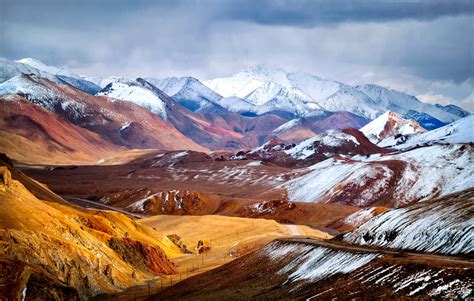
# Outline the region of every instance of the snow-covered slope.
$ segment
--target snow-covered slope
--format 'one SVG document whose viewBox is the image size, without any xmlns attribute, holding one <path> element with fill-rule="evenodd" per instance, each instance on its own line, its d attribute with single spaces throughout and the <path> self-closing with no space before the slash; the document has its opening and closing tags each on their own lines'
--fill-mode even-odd
<svg viewBox="0 0 474 301">
<path fill-rule="evenodd" d="M 393 90 L 372 84 L 355 86 L 355 87 L 373 99 L 378 104 L 382 106 L 387 110 L 393 111 L 402 115 L 411 110 L 425 113 L 443 122 L 448 123 L 452 122 L 460 118 L 460 117 L 434 105 L 422 102 L 415 97 L 395 90 Z"/>
<path fill-rule="evenodd" d="M 360 144 L 357 139 L 353 136 L 337 130 L 329 130 L 327 132 L 306 140 L 289 149 L 285 150 L 284 152 L 294 158 L 298 160 L 303 160 L 313 155 L 317 152 L 317 148 L 334 148 L 341 147 L 345 144 L 351 144 L 358 145 Z"/>
<path fill-rule="evenodd" d="M 282 246 L 277 242 L 269 244 L 265 247 L 258 251 L 266 256 L 273 261 L 283 261 L 288 253 L 299 255 L 276 273 L 280 275 L 290 274 L 287 276 L 288 282 L 307 281 L 316 282 L 330 277 L 337 274 L 347 274 L 367 264 L 382 255 L 375 253 L 356 253 L 340 251 L 323 247 L 316 247 L 309 245 L 301 245 L 297 244 Z"/>
<path fill-rule="evenodd" d="M 66 68 L 60 68 L 53 66 L 47 65 L 40 61 L 32 58 L 26 58 L 15 61 L 15 62 L 23 64 L 44 72 L 54 75 L 62 82 L 68 84 L 92 95 L 93 95 L 100 91 L 102 88 L 93 82 L 87 80 L 79 75 L 75 74 L 70 70 Z"/>
<path fill-rule="evenodd" d="M 470 115 L 459 120 L 434 130 L 419 134 L 402 137 L 398 139 L 388 138 L 382 141 L 380 145 L 390 146 L 395 148 L 402 149 L 413 147 L 418 145 L 438 143 L 442 144 L 457 143 L 474 143 L 474 115 Z"/>
<path fill-rule="evenodd" d="M 63 84 L 65 83 L 77 88 L 90 94 L 96 94 L 100 89 L 100 87 L 91 82 L 85 80 L 79 76 L 74 74 L 68 70 L 51 66 L 47 66 L 41 62 L 30 58 L 16 61 L 11 61 L 0 58 L 0 83 L 8 80 L 16 76 L 19 76 L 23 74 L 31 74 L 42 77 L 57 83 Z"/>
<path fill-rule="evenodd" d="M 422 112 L 418 112 L 413 110 L 409 110 L 400 116 L 405 119 L 412 119 L 416 121 L 424 128 L 429 131 L 443 126 L 447 124 L 447 123 L 441 121 L 435 118 L 428 114 Z"/>
<path fill-rule="evenodd" d="M 0 102 L 5 110 L 1 112 L 6 120 L 12 118 L 23 118 L 29 120 L 36 118 L 34 125 L 28 122 L 17 123 L 13 126 L 3 124 L 2 131 L 8 133 L 15 130 L 21 129 L 20 136 L 32 135 L 34 128 L 43 128 L 50 129 L 55 123 L 48 119 L 60 118 L 69 127 L 79 126 L 97 134 L 107 142 L 121 147 L 136 148 L 183 149 L 192 149 L 202 151 L 208 150 L 195 143 L 189 138 L 181 133 L 172 125 L 147 109 L 131 102 L 91 95 L 64 83 L 58 84 L 38 76 L 22 74 L 0 84 Z M 48 115 L 48 118 L 40 118 L 32 114 L 46 115 L 38 112 L 43 111 L 32 107 L 24 102 L 32 103 L 35 107 L 40 107 L 54 113 Z M 45 144 L 54 144 L 58 142 L 51 135 L 46 140 Z M 55 133 L 62 132 L 61 127 L 54 128 Z M 67 143 L 68 147 L 75 149 L 73 144 Z M 13 109 L 18 110 L 21 114 L 16 113 Z M 70 132 L 67 136 L 74 137 Z M 46 147 L 44 152 L 50 151 Z"/>
<path fill-rule="evenodd" d="M 56 82 L 59 80 L 53 74 L 43 71 L 37 69 L 25 64 L 12 61 L 2 58 L 0 58 L 0 83 L 1 83 L 21 74 L 33 74 Z"/>
<path fill-rule="evenodd" d="M 237 97 L 243 99 L 252 105 L 257 106 L 251 111 L 257 114 L 262 114 L 274 111 L 284 111 L 294 116 L 303 116 L 319 110 L 337 111 L 346 110 L 370 118 L 375 118 L 379 112 L 371 99 L 353 87 L 336 82 L 322 79 L 305 73 L 287 73 L 282 70 L 259 66 L 255 66 L 244 71 L 228 77 L 215 79 L 203 82 L 207 86 L 225 97 Z M 238 109 L 234 107 L 234 112 Z M 245 108 L 248 112 L 250 108 Z"/>
<path fill-rule="evenodd" d="M 384 156 L 373 155 L 369 157 L 355 156 L 350 159 L 342 159 L 332 158 L 311 166 L 308 173 L 285 183 L 281 187 L 287 189 L 289 200 L 293 201 L 314 202 L 341 203 L 362 207 L 377 205 L 391 207 L 397 207 L 466 189 L 474 186 L 474 147 L 469 145 L 453 144 L 449 145 L 436 145 L 414 149 L 406 152 Z"/>
<path fill-rule="evenodd" d="M 341 247 L 323 246 L 334 242 L 318 242 L 307 239 L 301 240 L 275 240 L 259 250 L 238 258 L 230 264 L 197 276 L 193 282 L 179 283 L 169 291 L 155 296 L 155 299 L 167 299 L 177 295 L 182 299 L 217 299 L 222 296 L 238 299 L 250 299 L 275 300 L 290 296 L 286 299 L 305 300 L 433 300 L 465 300 L 472 296 L 472 274 L 468 260 L 421 254 L 390 254 L 356 246 L 345 245 Z M 247 275 L 257 275 L 260 277 L 251 277 Z M 245 271 L 238 274 L 234 271 Z M 216 285 L 216 279 L 221 279 Z"/>
<path fill-rule="evenodd" d="M 460 117 L 465 117 L 472 114 L 468 111 L 463 109 L 458 106 L 451 104 L 445 105 L 435 104 L 435 106 L 447 112 Z"/>
<path fill-rule="evenodd" d="M 357 115 L 362 116 L 369 119 L 374 119 L 383 112 L 384 112 L 384 108 L 375 103 L 372 99 L 363 93 L 354 88 L 350 86 L 345 85 L 341 85 L 340 89 L 335 93 L 324 99 L 323 99 L 318 102 L 323 108 L 329 111 L 335 112 L 340 111 L 345 111 L 353 113 Z"/>
<path fill-rule="evenodd" d="M 291 74 L 279 69 L 256 66 L 230 76 L 204 81 L 203 83 L 224 97 L 235 97 L 243 99 L 255 107 L 243 104 L 233 105 L 227 101 L 220 104 L 232 111 L 243 112 L 252 112 L 258 115 L 274 111 L 284 111 L 293 116 L 306 116 L 316 110 L 324 110 L 334 112 L 347 111 L 369 119 L 373 119 L 387 111 L 393 111 L 401 115 L 411 112 L 411 115 L 419 114 L 419 123 L 429 129 L 439 126 L 439 122 L 450 123 L 470 113 L 455 106 L 448 106 L 434 105 L 422 102 L 415 97 L 401 92 L 370 84 L 353 87 L 339 82 L 323 79 L 309 74 L 297 72 Z"/>
<path fill-rule="evenodd" d="M 425 132 L 426 130 L 419 125 L 416 121 L 412 120 L 407 120 L 402 118 L 397 114 L 388 110 L 387 112 L 381 115 L 368 124 L 361 128 L 360 131 L 370 140 L 374 143 L 378 143 L 382 140 L 392 136 L 403 135 L 408 135 Z"/>
<path fill-rule="evenodd" d="M 353 129 L 346 129 L 344 130 L 329 130 L 321 134 L 315 135 L 297 144 L 286 144 L 276 139 L 271 140 L 245 154 L 244 158 L 269 162 L 282 166 L 308 166 L 325 160 L 329 158 L 340 156 L 353 156 L 357 154 L 364 156 L 386 152 L 386 150 L 378 147 L 370 142 L 363 134 Z"/>
<path fill-rule="evenodd" d="M 60 75 L 56 75 L 61 81 L 79 89 L 92 95 L 94 95 L 100 91 L 101 90 L 100 86 L 86 80 L 77 78 L 64 76 Z"/>
<path fill-rule="evenodd" d="M 421 203 L 408 207 L 389 210 L 368 221 L 357 229 L 344 235 L 343 239 L 348 242 L 357 244 L 391 248 L 450 254 L 468 254 L 474 252 L 474 227 L 473 222 L 474 202 L 474 188 L 467 191 L 447 196 L 441 199 Z"/>
<path fill-rule="evenodd" d="M 154 92 L 144 87 L 139 82 L 123 78 L 116 78 L 99 92 L 98 91 L 97 95 L 102 96 L 108 96 L 108 97 L 132 102 L 148 109 L 165 120 L 167 119 L 166 105 Z"/>
<path fill-rule="evenodd" d="M 178 102 L 192 111 L 202 113 L 217 113 L 220 111 L 226 111 L 217 102 L 223 97 L 221 96 L 203 84 L 198 80 L 192 77 L 169 77 L 160 79 L 156 78 L 146 78 L 146 80 L 164 92 Z"/>
<path fill-rule="evenodd" d="M 45 86 L 39 84 L 35 81 L 36 77 L 33 75 L 23 75 L 18 75 L 0 84 L 0 96 L 17 94 L 24 95 L 25 98 L 32 100 L 34 100 L 35 104 L 42 106 L 44 108 L 52 111 L 55 105 L 62 99 L 61 95 L 50 89 Z"/>
</svg>

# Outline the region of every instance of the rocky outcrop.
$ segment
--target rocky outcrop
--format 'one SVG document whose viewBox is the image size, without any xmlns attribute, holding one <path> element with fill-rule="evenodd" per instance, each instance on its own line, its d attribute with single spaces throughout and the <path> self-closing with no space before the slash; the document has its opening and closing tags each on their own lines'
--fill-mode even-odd
<svg viewBox="0 0 474 301">
<path fill-rule="evenodd" d="M 42 269 L 23 262 L 5 259 L 1 258 L 0 261 L 0 285 L 0 295 L 2 300 L 28 300 L 32 299 L 37 300 L 70 300 L 75 301 L 80 299 L 78 291 L 71 287 L 66 286 L 57 279 L 54 275 L 49 273 Z"/>
<path fill-rule="evenodd" d="M 10 187 L 12 179 L 11 180 L 11 175 L 7 167 L 3 166 L 0 166 L 0 188 L 4 190 Z"/>
<path fill-rule="evenodd" d="M 152 272 L 158 274 L 176 274 L 177 272 L 175 265 L 168 259 L 162 249 L 147 243 L 133 239 L 127 238 L 118 238 L 112 237 L 107 241 L 107 245 L 118 254 L 126 262 L 139 269 Z"/>
</svg>

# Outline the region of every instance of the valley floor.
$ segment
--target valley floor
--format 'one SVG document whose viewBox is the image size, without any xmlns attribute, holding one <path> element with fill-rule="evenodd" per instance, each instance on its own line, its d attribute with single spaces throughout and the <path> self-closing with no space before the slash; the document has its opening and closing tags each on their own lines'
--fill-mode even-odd
<svg viewBox="0 0 474 301">
<path fill-rule="evenodd" d="M 262 247 L 271 241 L 282 238 L 295 236 L 301 236 L 322 239 L 330 239 L 331 235 L 305 226 L 293 225 L 283 225 L 271 220 L 230 217 L 213 215 L 207 216 L 170 216 L 162 215 L 138 220 L 137 223 L 156 229 L 160 229 L 160 233 L 167 235 L 178 235 L 182 243 L 191 253 L 172 258 L 178 270 L 178 275 L 165 276 L 150 282 L 146 285 L 131 288 L 121 293 L 97 296 L 96 300 L 131 300 L 145 298 L 154 293 L 158 292 L 162 289 L 180 282 L 188 278 L 211 270 L 230 262 Z M 210 248 L 199 255 L 196 248 L 198 241 L 202 241 L 205 246 Z"/>
</svg>

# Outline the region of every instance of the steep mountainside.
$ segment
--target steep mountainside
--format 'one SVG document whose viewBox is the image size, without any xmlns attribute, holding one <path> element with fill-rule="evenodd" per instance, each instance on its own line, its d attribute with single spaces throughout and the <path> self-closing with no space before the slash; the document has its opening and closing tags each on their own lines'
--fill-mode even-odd
<svg viewBox="0 0 474 301">
<path fill-rule="evenodd" d="M 472 254 L 474 250 L 474 237 L 472 221 L 474 209 L 474 189 L 471 185 L 471 188 L 462 192 L 448 195 L 439 199 L 419 203 L 408 207 L 389 210 L 368 221 L 355 230 L 343 236 L 344 241 L 356 244 L 425 252 L 449 254 Z"/>
<path fill-rule="evenodd" d="M 114 155 L 120 151 L 118 147 L 103 139 L 100 135 L 66 121 L 56 114 L 41 107 L 33 104 L 26 99 L 18 95 L 0 96 L 0 149 L 14 159 L 27 163 L 58 164 L 74 164 L 95 163 L 101 159 Z"/>
<path fill-rule="evenodd" d="M 263 143 L 272 130 L 286 121 L 276 116 L 246 117 L 235 113 L 223 112 L 219 114 L 202 114 L 193 112 L 177 102 L 158 88 L 143 79 L 140 78 L 135 81 L 121 79 L 117 79 L 101 91 L 98 95 L 106 95 L 132 101 L 147 108 L 175 127 L 184 135 L 191 138 L 195 142 L 208 148 L 213 149 L 237 149 L 253 147 Z"/>
<path fill-rule="evenodd" d="M 0 260 L 2 268 L 2 279 L 8 279 L 7 293 L 14 299 L 23 294 L 23 299 L 36 298 L 47 299 L 62 298 L 67 299 L 79 296 L 84 299 L 102 292 L 115 292 L 129 286 L 140 284 L 159 275 L 176 273 L 176 267 L 167 259 L 181 253 L 171 241 L 156 231 L 138 224 L 122 214 L 102 211 L 81 209 L 69 204 L 43 186 L 23 175 L 3 160 L 0 169 L 0 245 Z"/>
<path fill-rule="evenodd" d="M 83 91 L 93 95 L 98 92 L 101 88 L 94 83 L 87 80 L 65 68 L 59 68 L 46 65 L 40 61 L 30 58 L 26 58 L 5 64 L 7 63 L 0 61 L 0 64 L 3 68 L 1 73 L 3 73 L 4 81 L 16 76 L 23 74 L 33 74 L 44 77 L 59 83 L 66 83 Z"/>
<path fill-rule="evenodd" d="M 54 75 L 50 73 L 43 71 L 39 70 L 35 68 L 25 64 L 12 61 L 2 58 L 0 58 L 0 84 L 16 76 L 23 74 L 33 74 L 48 79 L 52 81 L 58 82 L 58 78 Z"/>
<path fill-rule="evenodd" d="M 387 112 L 381 115 L 360 129 L 361 132 L 370 140 L 374 143 L 377 143 L 391 136 L 408 135 L 425 132 L 426 130 L 419 125 L 415 120 L 407 120 L 402 118 L 397 114 L 388 110 Z"/>
<path fill-rule="evenodd" d="M 447 124 L 447 123 L 441 121 L 425 113 L 421 113 L 413 110 L 409 110 L 402 115 L 400 116 L 405 119 L 413 119 L 415 120 L 427 130 L 432 130 L 443 126 Z"/>
<path fill-rule="evenodd" d="M 382 146 L 387 146 L 398 149 L 406 149 L 421 145 L 434 144 L 464 143 L 470 143 L 474 142 L 474 133 L 472 129 L 474 126 L 474 116 L 470 115 L 452 123 L 428 132 L 420 133 L 413 135 L 409 135 L 407 136 L 403 135 L 396 137 L 389 137 L 379 143 Z"/>
<path fill-rule="evenodd" d="M 144 88 L 139 82 L 122 78 L 118 78 L 113 82 L 109 83 L 104 89 L 97 93 L 98 96 L 108 96 L 108 97 L 132 102 L 149 110 L 153 113 L 159 116 L 164 120 L 167 120 L 166 104 L 154 93 L 148 89 Z"/>
<path fill-rule="evenodd" d="M 247 114 L 254 114 L 258 115 L 274 113 L 288 119 L 305 116 L 315 112 L 328 111 L 335 112 L 346 111 L 368 119 L 373 119 L 387 111 L 393 111 L 401 115 L 409 114 L 414 117 L 424 128 L 431 129 L 438 127 L 440 122 L 449 123 L 466 116 L 470 113 L 452 105 L 447 106 L 435 105 L 421 102 L 416 97 L 375 85 L 362 85 L 354 87 L 337 82 L 323 79 L 309 74 L 301 73 L 288 73 L 283 70 L 259 66 L 255 66 L 244 71 L 227 77 L 212 79 L 202 83 L 226 98 L 219 99 L 219 104 L 231 111 Z"/>
<path fill-rule="evenodd" d="M 52 66 L 47 65 L 40 61 L 32 58 L 22 58 L 24 59 L 16 60 L 15 62 L 24 64 L 32 67 L 39 70 L 55 75 L 59 75 L 63 76 L 76 78 L 80 78 L 80 76 L 65 68 L 59 68 Z"/>
<path fill-rule="evenodd" d="M 386 150 L 378 147 L 370 142 L 363 134 L 354 129 L 345 129 L 341 131 L 337 130 L 330 130 L 324 133 L 305 140 L 300 143 L 287 145 L 276 140 L 269 141 L 261 146 L 246 153 L 242 152 L 238 153 L 236 157 L 241 157 L 246 159 L 259 160 L 283 166 L 308 166 L 325 160 L 334 157 L 347 155 L 349 156 L 360 155 L 364 156 L 374 154 L 386 153 Z"/>
<path fill-rule="evenodd" d="M 321 241 L 312 239 L 295 239 L 277 240 L 270 243 L 260 250 L 251 253 L 223 266 L 184 281 L 157 294 L 154 300 L 174 298 L 182 300 L 211 299 L 254 299 L 271 300 L 280 299 L 284 296 L 291 296 L 291 300 L 382 300 L 429 299 L 446 299 L 463 300 L 472 295 L 472 262 L 464 256 L 460 258 L 432 255 L 399 253 L 345 245 L 332 240 Z"/>
<path fill-rule="evenodd" d="M 387 110 L 393 111 L 402 115 L 410 110 L 427 114 L 445 123 L 450 123 L 462 117 L 457 114 L 452 114 L 445 109 L 434 105 L 422 102 L 415 97 L 398 91 L 389 89 L 377 85 L 370 84 L 357 86 L 355 87 L 372 98 L 376 103 L 382 106 Z M 423 126 L 422 120 L 416 120 L 419 121 L 421 126 Z"/>
<path fill-rule="evenodd" d="M 109 143 L 130 148 L 192 149 L 207 150 L 183 135 L 172 126 L 147 110 L 130 102 L 116 100 L 103 97 L 93 96 L 66 84 L 58 84 L 43 78 L 32 75 L 20 75 L 0 84 L 0 93 L 3 102 L 13 98 L 8 95 L 19 95 L 33 104 L 55 114 L 65 121 L 81 127 L 96 133 Z M 14 100 L 11 105 L 21 105 Z M 46 129 L 48 124 L 42 124 Z"/>
<path fill-rule="evenodd" d="M 224 97 L 237 97 L 243 99 L 238 106 L 235 102 L 221 100 L 220 104 L 230 110 L 244 113 L 251 112 L 259 115 L 271 112 L 282 114 L 287 117 L 300 117 L 316 111 L 348 111 L 371 119 L 376 117 L 378 113 L 375 103 L 366 95 L 354 88 L 337 82 L 326 80 L 305 73 L 287 73 L 282 70 L 257 66 L 231 76 L 207 81 L 203 83 Z"/>
<path fill-rule="evenodd" d="M 451 104 L 445 105 L 435 104 L 435 106 L 447 112 L 460 117 L 465 117 L 471 115 L 471 113 L 455 105 Z"/>
<path fill-rule="evenodd" d="M 174 77 L 160 79 L 156 78 L 145 78 L 145 80 L 154 85 L 179 103 L 193 112 L 217 114 L 227 112 L 227 110 L 220 106 L 217 102 L 223 97 L 218 94 L 207 87 L 198 80 L 192 77 L 182 77 L 180 78 Z"/>
<path fill-rule="evenodd" d="M 299 143 L 305 139 L 313 137 L 317 133 L 323 133 L 331 129 L 335 129 L 340 130 L 348 128 L 360 128 L 368 123 L 369 120 L 349 112 L 326 112 L 319 114 L 314 114 L 290 120 L 272 131 L 275 137 L 289 143 Z"/>
<path fill-rule="evenodd" d="M 341 158 L 336 157 L 311 166 L 308 173 L 282 184 L 288 191 L 290 201 L 323 202 L 327 203 L 346 204 L 361 207 L 375 206 L 398 207 L 458 191 L 474 186 L 474 147 L 469 144 L 452 144 L 450 145 L 436 145 L 418 148 L 401 153 L 382 155 L 372 155 L 368 157 L 357 156 L 350 158 Z"/>
</svg>

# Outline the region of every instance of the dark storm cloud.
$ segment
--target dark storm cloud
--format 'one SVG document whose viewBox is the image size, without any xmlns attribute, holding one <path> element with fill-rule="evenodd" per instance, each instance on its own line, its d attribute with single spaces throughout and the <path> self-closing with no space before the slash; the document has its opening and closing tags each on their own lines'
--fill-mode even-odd
<svg viewBox="0 0 474 301">
<path fill-rule="evenodd" d="M 353 1 L 331 0 L 325 1 L 213 0 L 163 1 L 141 0 L 130 1 L 108 0 L 0 0 L 0 56 L 12 59 L 33 57 L 53 65 L 65 65 L 82 74 L 104 76 L 115 75 L 128 77 L 147 76 L 190 75 L 205 79 L 237 72 L 253 64 L 264 64 L 291 70 L 301 70 L 325 77 L 356 83 L 366 80 L 382 83 L 398 81 L 408 92 L 435 95 L 443 93 L 461 100 L 471 94 L 474 75 L 473 28 L 474 1 Z M 375 74 L 364 78 L 363 74 Z"/>
<path fill-rule="evenodd" d="M 226 17 L 245 20 L 263 24 L 276 25 L 289 25 L 309 27 L 328 24 L 334 24 L 344 22 L 383 22 L 406 19 L 429 20 L 444 16 L 451 16 L 465 14 L 472 14 L 474 10 L 474 1 L 468 0 L 457 1 L 441 0 L 410 1 L 410 0 L 401 1 L 355 0 L 304 0 L 288 1 L 263 0 L 259 1 L 237 1 L 226 13 Z"/>
<path fill-rule="evenodd" d="M 191 14 L 195 19 L 200 17 L 233 20 L 242 20 L 259 24 L 278 25 L 287 25 L 308 27 L 345 22 L 383 22 L 407 19 L 428 20 L 445 16 L 453 16 L 474 13 L 474 1 L 468 0 L 416 0 L 394 1 L 368 0 L 258 0 L 164 0 L 159 1 L 147 0 L 122 1 L 118 0 L 37 0 L 1 0 L 3 14 L 5 18 L 59 26 L 93 26 L 99 23 L 115 23 L 131 14 L 152 9 L 156 11 L 156 18 L 175 10 L 180 10 L 187 15 Z"/>
</svg>

